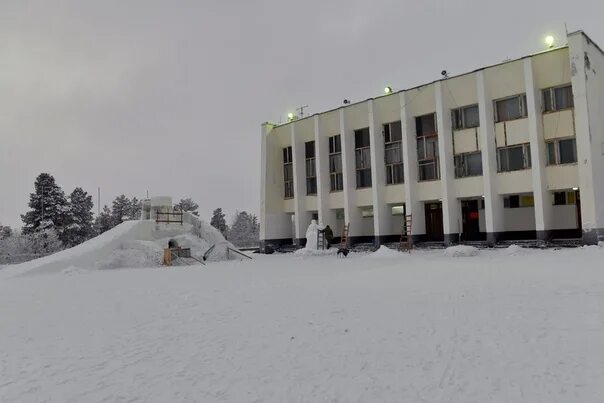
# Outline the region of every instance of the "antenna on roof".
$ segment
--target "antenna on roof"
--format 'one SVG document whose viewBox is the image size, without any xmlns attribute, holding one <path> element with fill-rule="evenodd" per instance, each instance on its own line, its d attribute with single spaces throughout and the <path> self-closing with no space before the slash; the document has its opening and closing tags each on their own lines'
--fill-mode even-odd
<svg viewBox="0 0 604 403">
<path fill-rule="evenodd" d="M 296 111 L 299 111 L 300 118 L 303 118 L 304 116 L 304 109 L 309 107 L 307 106 L 309 105 L 304 105 L 306 106 L 301 106 L 297 108 L 296 107 Z"/>
</svg>

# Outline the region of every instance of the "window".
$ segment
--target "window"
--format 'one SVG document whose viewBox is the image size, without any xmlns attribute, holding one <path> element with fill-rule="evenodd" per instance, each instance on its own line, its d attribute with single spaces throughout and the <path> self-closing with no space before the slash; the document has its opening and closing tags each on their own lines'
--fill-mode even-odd
<svg viewBox="0 0 604 403">
<path fill-rule="evenodd" d="M 416 117 L 416 135 L 418 158 L 419 181 L 436 180 L 440 178 L 440 172 L 438 162 L 438 137 L 435 122 L 435 113 Z"/>
<path fill-rule="evenodd" d="M 316 163 L 315 154 L 315 141 L 310 141 L 305 143 L 306 181 L 306 195 L 316 195 L 317 193 Z"/>
<path fill-rule="evenodd" d="M 362 207 L 360 208 L 361 212 L 361 217 L 366 218 L 373 217 L 374 215 L 374 211 L 372 206 L 368 206 L 366 207 Z"/>
<path fill-rule="evenodd" d="M 292 147 L 291 146 L 283 148 L 283 158 L 284 180 L 284 196 L 286 199 L 294 197 L 293 169 L 293 156 Z"/>
<path fill-rule="evenodd" d="M 479 118 L 479 112 L 478 105 L 474 105 L 452 110 L 452 116 L 453 130 L 459 130 L 477 127 L 480 125 Z"/>
<path fill-rule="evenodd" d="M 461 178 L 473 176 L 478 176 L 482 175 L 482 159 L 481 152 L 474 152 L 472 153 L 467 153 L 456 155 L 454 159 L 455 167 L 455 174 L 456 178 Z"/>
<path fill-rule="evenodd" d="M 524 94 L 500 100 L 495 101 L 496 122 L 500 122 L 513 120 L 521 118 L 527 117 L 526 100 L 526 96 L 527 95 Z"/>
<path fill-rule="evenodd" d="M 402 134 L 401 121 L 390 123 L 384 125 L 385 155 L 386 179 L 386 184 L 399 184 L 404 182 L 404 173 L 401 144 Z"/>
<path fill-rule="evenodd" d="M 371 169 L 370 142 L 369 128 L 365 128 L 363 129 L 355 130 L 355 148 L 356 170 L 356 182 L 357 188 L 364 188 L 372 186 Z"/>
<path fill-rule="evenodd" d="M 575 205 L 576 203 L 576 195 L 575 191 L 559 191 L 553 193 L 553 205 Z"/>
<path fill-rule="evenodd" d="M 500 148 L 497 149 L 498 165 L 498 172 L 506 172 L 527 169 L 531 168 L 530 145 L 528 144 L 524 144 Z"/>
<path fill-rule="evenodd" d="M 337 191 L 343 191 L 342 157 L 341 148 L 341 139 L 340 135 L 336 135 L 329 138 L 329 161 L 330 183 L 330 189 L 332 192 Z"/>
<path fill-rule="evenodd" d="M 572 90 L 572 85 L 565 85 L 565 86 L 549 88 L 542 90 L 543 110 L 545 112 L 550 112 L 557 111 L 574 107 L 574 102 Z"/>
<path fill-rule="evenodd" d="M 504 208 L 515 208 L 530 207 L 534 207 L 534 196 L 531 194 L 525 194 L 523 195 L 511 195 L 504 197 Z"/>
<path fill-rule="evenodd" d="M 571 138 L 567 139 L 562 139 L 546 142 L 546 165 L 555 165 L 576 163 L 577 159 L 576 142 L 575 138 Z"/>
<path fill-rule="evenodd" d="M 423 136 L 429 135 L 433 135 L 437 134 L 437 130 L 436 126 L 435 115 L 434 113 L 426 115 L 415 117 L 416 123 L 416 133 L 418 137 Z"/>
</svg>

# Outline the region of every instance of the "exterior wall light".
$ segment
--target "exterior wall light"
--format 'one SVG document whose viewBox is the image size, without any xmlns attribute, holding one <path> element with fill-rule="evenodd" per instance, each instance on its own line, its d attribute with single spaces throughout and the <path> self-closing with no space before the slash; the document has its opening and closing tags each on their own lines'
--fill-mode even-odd
<svg viewBox="0 0 604 403">
<path fill-rule="evenodd" d="M 553 48 L 555 43 L 555 38 L 551 35 L 549 35 L 545 37 L 545 44 L 546 44 L 548 48 Z"/>
<path fill-rule="evenodd" d="M 290 122 L 294 120 L 295 120 L 296 117 L 294 113 L 290 112 L 289 114 L 288 112 L 287 118 L 288 116 L 288 121 L 290 121 Z"/>
<path fill-rule="evenodd" d="M 386 86 L 384 89 L 384 93 L 387 95 L 391 94 L 393 91 L 391 87 L 390 86 Z"/>
</svg>

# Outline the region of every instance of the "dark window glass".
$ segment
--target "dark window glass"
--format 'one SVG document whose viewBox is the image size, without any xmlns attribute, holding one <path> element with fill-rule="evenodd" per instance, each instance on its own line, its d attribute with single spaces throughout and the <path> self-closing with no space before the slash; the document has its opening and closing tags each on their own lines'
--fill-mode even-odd
<svg viewBox="0 0 604 403">
<path fill-rule="evenodd" d="M 305 143 L 305 157 L 308 158 L 314 158 L 315 156 L 315 143 L 314 141 L 310 141 Z"/>
<path fill-rule="evenodd" d="M 464 114 L 464 127 L 466 128 L 470 128 L 477 127 L 480 125 L 479 120 L 479 110 L 477 105 L 474 106 L 466 107 L 463 112 Z"/>
<path fill-rule="evenodd" d="M 355 148 L 369 147 L 370 145 L 370 137 L 369 128 L 365 128 L 363 129 L 355 130 Z"/>
<path fill-rule="evenodd" d="M 566 192 L 554 192 L 554 205 L 565 205 L 566 203 Z"/>
<path fill-rule="evenodd" d="M 402 139 L 402 126 L 400 121 L 396 121 L 398 122 L 393 122 L 388 125 L 389 129 L 389 142 L 401 141 Z"/>
<path fill-rule="evenodd" d="M 401 145 L 400 141 L 395 143 L 390 143 L 385 146 L 385 164 L 391 164 L 398 163 L 402 162 L 402 156 Z"/>
<path fill-rule="evenodd" d="M 496 102 L 497 121 L 499 122 L 512 120 L 524 117 L 526 117 L 526 111 L 524 105 L 526 105 L 526 95 L 516 96 L 515 97 L 497 101 Z"/>
<path fill-rule="evenodd" d="M 371 170 L 369 169 L 360 169 L 356 171 L 357 187 L 358 188 L 362 188 L 371 187 L 372 185 Z"/>
<path fill-rule="evenodd" d="M 554 110 L 554 106 L 553 102 L 552 93 L 551 89 L 547 89 L 543 91 L 543 107 L 544 111 L 549 112 Z"/>
<path fill-rule="evenodd" d="M 559 148 L 560 164 L 566 164 L 573 163 L 577 162 L 576 147 L 576 143 L 575 139 L 568 139 L 564 140 L 559 140 Z"/>
<path fill-rule="evenodd" d="M 499 172 L 513 171 L 518 170 L 526 169 L 531 167 L 530 151 L 530 147 L 527 143 L 523 145 L 521 145 L 498 149 L 498 154 Z"/>
<path fill-rule="evenodd" d="M 553 142 L 550 142 L 546 143 L 546 164 L 549 165 L 555 165 L 556 163 L 555 143 Z"/>
<path fill-rule="evenodd" d="M 417 117 L 416 118 L 416 133 L 418 137 L 428 135 L 432 135 L 437 133 L 435 118 L 435 113 Z"/>
<path fill-rule="evenodd" d="M 519 208 L 520 206 L 520 196 L 518 195 L 512 195 L 514 196 L 509 196 L 509 208 Z"/>
<path fill-rule="evenodd" d="M 316 195 L 317 193 L 317 185 L 316 178 L 307 178 L 306 184 L 307 188 L 307 195 Z"/>
<path fill-rule="evenodd" d="M 572 86 L 567 86 L 554 89 L 555 101 L 555 106 L 556 110 L 566 109 L 574 106 L 573 96 L 572 91 Z"/>
<path fill-rule="evenodd" d="M 430 162 L 419 163 L 419 180 L 421 181 L 434 180 L 438 179 L 438 167 L 436 161 Z"/>
</svg>

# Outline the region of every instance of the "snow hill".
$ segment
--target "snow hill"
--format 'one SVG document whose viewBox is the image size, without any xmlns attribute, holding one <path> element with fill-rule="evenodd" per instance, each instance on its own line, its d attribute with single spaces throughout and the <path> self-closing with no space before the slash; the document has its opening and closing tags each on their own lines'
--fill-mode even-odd
<svg viewBox="0 0 604 403">
<path fill-rule="evenodd" d="M 164 247 L 166 248 L 169 240 L 174 240 L 182 247 L 191 248 L 192 256 L 201 260 L 206 251 L 215 245 L 208 257 L 208 261 L 234 260 L 241 258 L 236 254 L 228 252 L 228 248 L 237 250 L 234 246 L 226 240 L 219 231 L 190 213 L 185 213 L 183 217 L 183 224 L 159 224 L 152 220 L 136 221 L 126 221 L 110 230 L 73 248 L 45 257 L 21 264 L 7 267 L 0 272 L 0 279 L 25 274 L 48 273 L 79 269 L 109 269 L 124 268 L 157 267 L 161 265 Z"/>
</svg>

